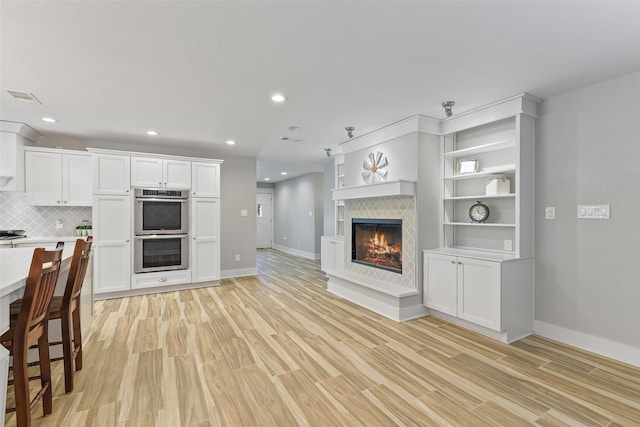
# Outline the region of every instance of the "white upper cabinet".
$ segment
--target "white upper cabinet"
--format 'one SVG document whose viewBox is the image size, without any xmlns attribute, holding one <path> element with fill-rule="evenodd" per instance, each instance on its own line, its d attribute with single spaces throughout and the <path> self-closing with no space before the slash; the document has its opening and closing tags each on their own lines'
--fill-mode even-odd
<svg viewBox="0 0 640 427">
<path fill-rule="evenodd" d="M 192 162 L 192 197 L 220 197 L 220 164 L 216 163 L 202 162 Z"/>
<path fill-rule="evenodd" d="M 183 160 L 140 157 L 131 157 L 131 187 L 138 187 L 163 188 L 173 188 L 186 189 L 191 188 L 191 162 Z"/>
<path fill-rule="evenodd" d="M 101 154 L 93 154 L 93 188 L 94 194 L 113 195 L 125 195 L 130 193 L 130 157 L 123 155 Z"/>
<path fill-rule="evenodd" d="M 91 154 L 80 152 L 68 152 L 62 153 L 62 150 L 44 149 L 32 149 L 25 146 L 25 189 L 27 202 L 32 205 L 49 206 L 92 206 L 91 163 Z"/>
</svg>

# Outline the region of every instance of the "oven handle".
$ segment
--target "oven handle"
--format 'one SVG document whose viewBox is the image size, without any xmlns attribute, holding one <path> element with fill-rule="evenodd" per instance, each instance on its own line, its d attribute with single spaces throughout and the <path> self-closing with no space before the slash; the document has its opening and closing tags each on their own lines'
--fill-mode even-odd
<svg viewBox="0 0 640 427">
<path fill-rule="evenodd" d="M 155 234 L 153 235 L 135 236 L 134 239 L 139 240 L 146 240 L 151 239 L 155 240 L 164 239 L 176 239 L 174 238 L 187 239 L 189 235 L 183 234 L 163 234 L 161 235 Z"/>
<path fill-rule="evenodd" d="M 167 202 L 175 203 L 177 202 L 182 203 L 186 203 L 189 201 L 186 199 L 179 199 L 173 198 L 175 199 L 163 198 L 136 198 L 136 202 L 141 203 L 146 201 L 159 202 Z"/>
</svg>

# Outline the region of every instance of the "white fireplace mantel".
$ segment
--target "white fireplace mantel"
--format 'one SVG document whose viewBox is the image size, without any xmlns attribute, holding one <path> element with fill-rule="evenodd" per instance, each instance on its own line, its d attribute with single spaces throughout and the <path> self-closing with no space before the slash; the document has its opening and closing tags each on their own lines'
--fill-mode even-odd
<svg viewBox="0 0 640 427">
<path fill-rule="evenodd" d="M 412 181 L 398 180 L 379 183 L 339 188 L 332 190 L 332 200 L 344 200 L 357 199 L 402 196 L 416 196 L 416 183 Z"/>
</svg>

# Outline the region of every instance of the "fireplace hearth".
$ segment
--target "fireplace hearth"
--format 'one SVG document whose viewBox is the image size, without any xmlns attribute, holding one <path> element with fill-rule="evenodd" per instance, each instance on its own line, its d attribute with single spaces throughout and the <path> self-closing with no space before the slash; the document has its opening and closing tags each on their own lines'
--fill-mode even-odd
<svg viewBox="0 0 640 427">
<path fill-rule="evenodd" d="M 398 273 L 402 273 L 402 219 L 352 218 L 352 254 L 351 258 L 352 262 Z"/>
</svg>

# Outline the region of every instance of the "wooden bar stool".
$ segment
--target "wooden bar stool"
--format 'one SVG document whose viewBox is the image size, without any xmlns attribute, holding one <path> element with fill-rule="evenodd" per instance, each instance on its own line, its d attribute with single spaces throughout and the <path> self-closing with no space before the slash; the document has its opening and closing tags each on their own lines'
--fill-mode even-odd
<svg viewBox="0 0 640 427">
<path fill-rule="evenodd" d="M 86 241 L 77 238 L 68 277 L 66 282 L 63 296 L 53 296 L 50 306 L 49 320 L 61 319 L 62 340 L 49 342 L 49 346 L 62 345 L 63 349 L 63 358 L 52 358 L 51 361 L 64 360 L 65 388 L 66 393 L 73 391 L 73 373 L 82 369 L 82 340 L 80 310 L 80 297 L 85 275 L 89 262 L 93 236 L 89 236 Z M 20 307 L 21 299 L 11 303 L 10 312 L 12 317 L 16 315 Z M 58 242 L 56 249 L 64 246 L 64 242 Z"/>
<path fill-rule="evenodd" d="M 0 341 L 9 351 L 13 359 L 13 382 L 15 393 L 16 408 L 7 410 L 7 412 L 16 411 L 17 427 L 31 426 L 31 410 L 41 398 L 43 402 L 43 412 L 45 416 L 52 413 L 52 394 L 50 360 L 48 340 L 48 320 L 49 308 L 55 289 L 60 269 L 62 249 L 48 251 L 42 248 L 35 248 L 20 308 L 14 324 L 12 320 L 9 330 L 0 336 Z M 34 398 L 30 400 L 28 365 L 27 359 L 29 346 L 38 343 L 41 388 Z"/>
</svg>

